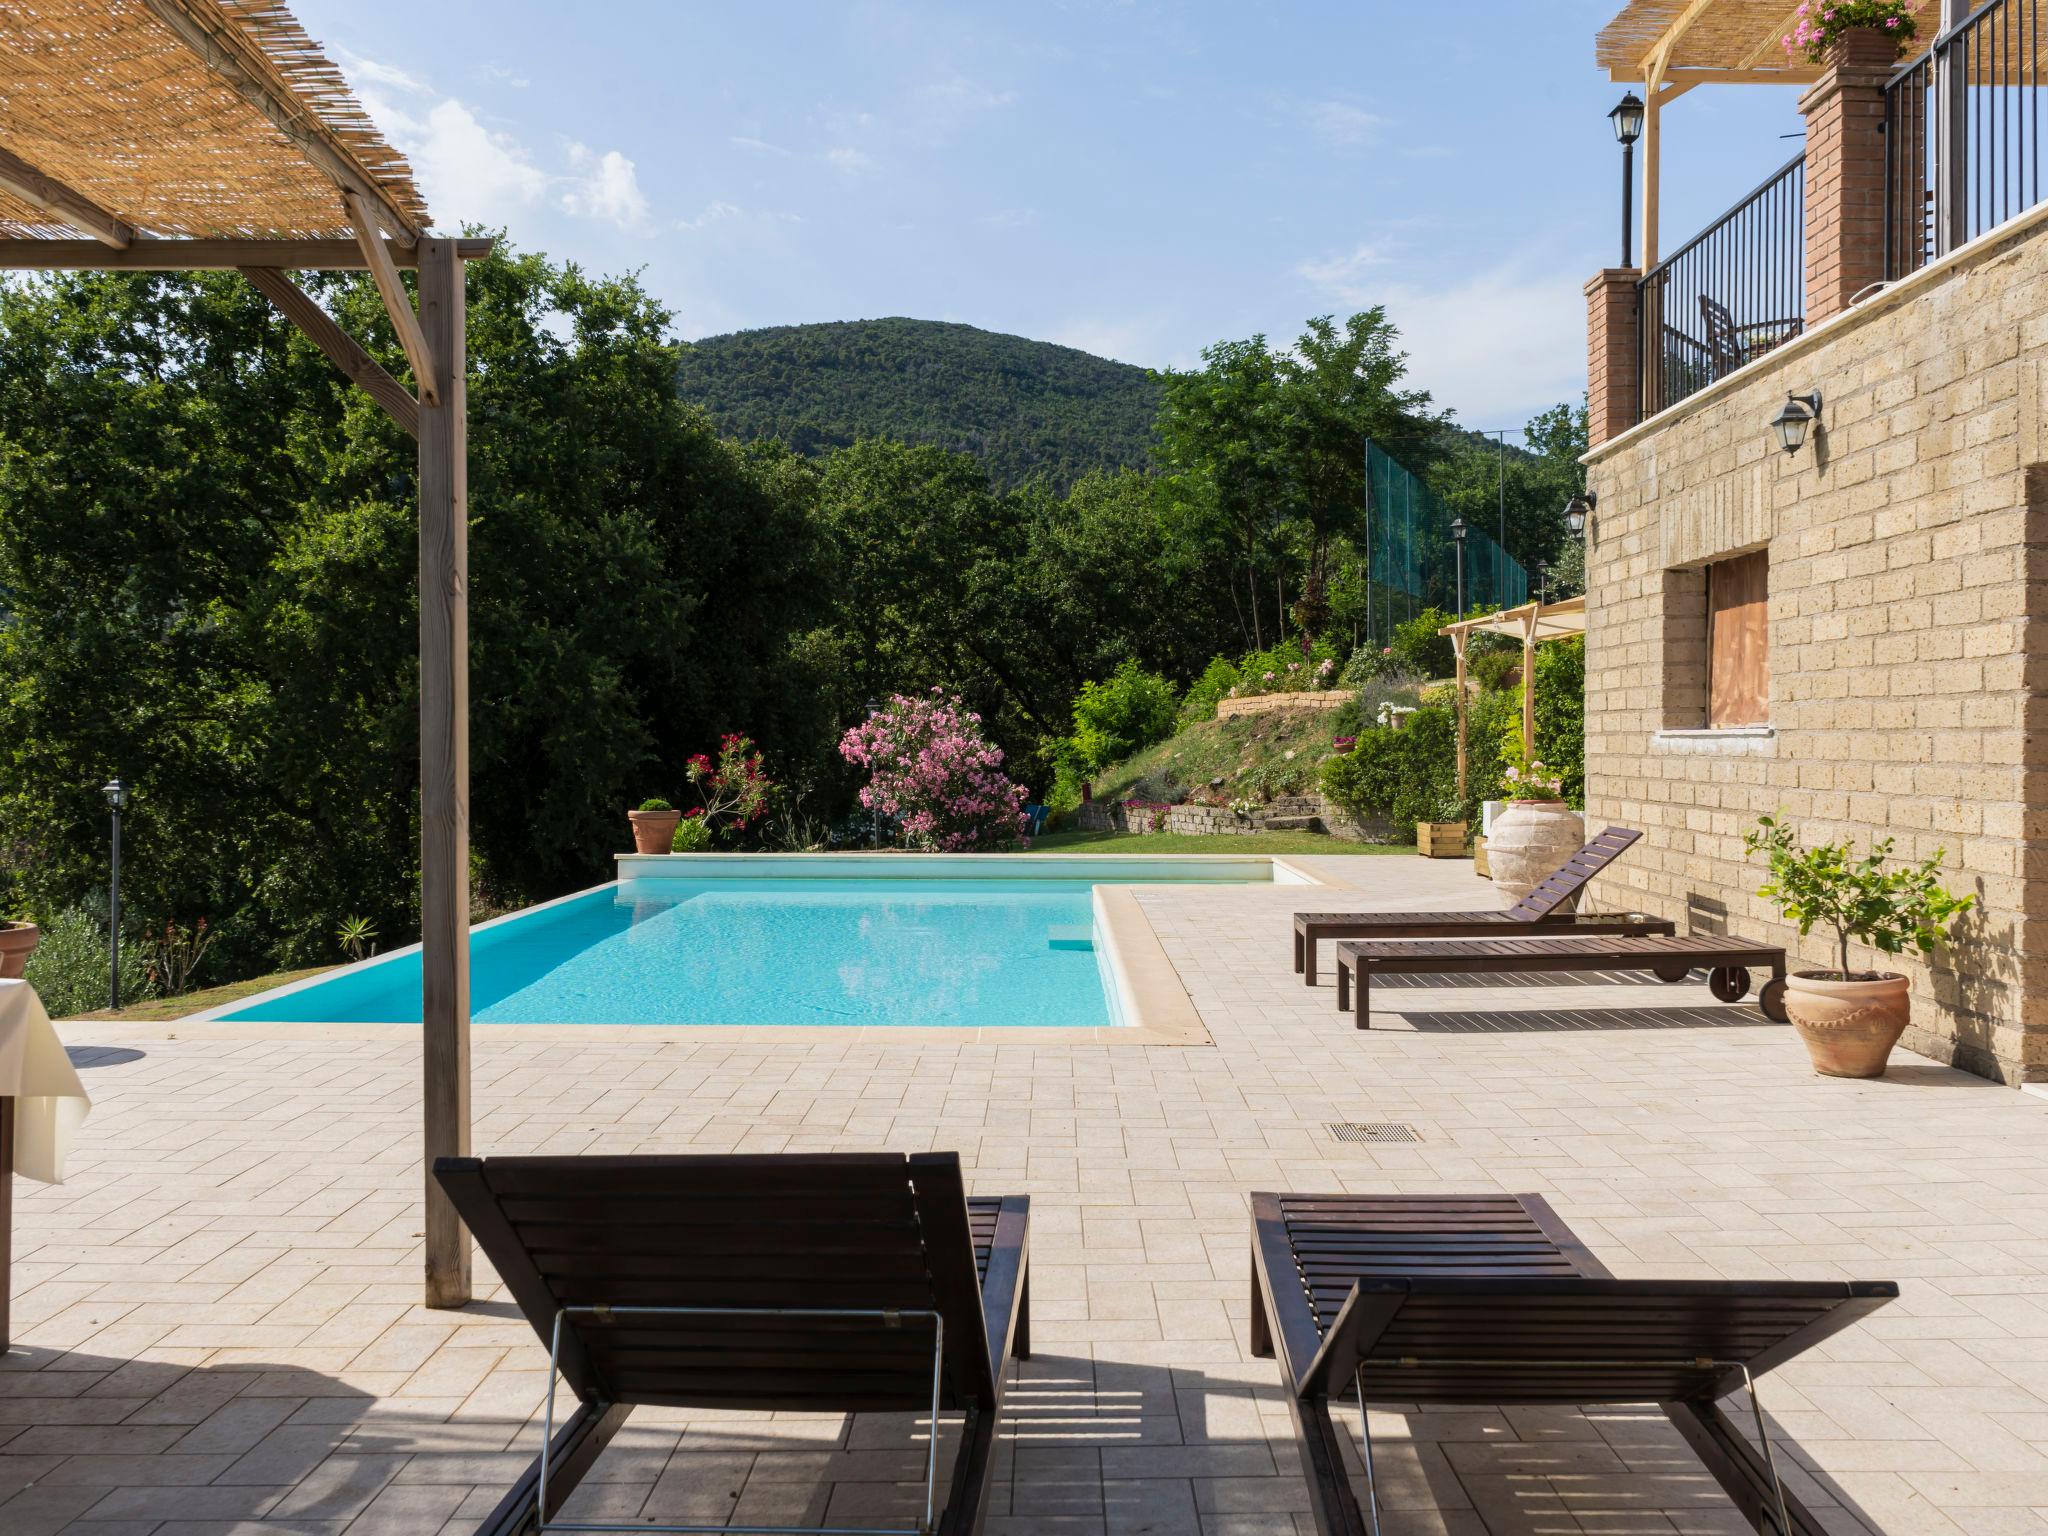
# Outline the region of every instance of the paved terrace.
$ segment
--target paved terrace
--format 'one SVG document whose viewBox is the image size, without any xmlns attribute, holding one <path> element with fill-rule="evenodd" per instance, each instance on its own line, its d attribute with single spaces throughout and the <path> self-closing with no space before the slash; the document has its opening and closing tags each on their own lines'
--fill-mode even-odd
<svg viewBox="0 0 2048 1536">
<path fill-rule="evenodd" d="M 1280 1534 L 1309 1528 L 1274 1365 L 1247 1356 L 1248 1190 L 1540 1191 L 1618 1274 L 1897 1278 L 1903 1301 L 1765 1381 L 1765 1403 L 1796 1456 L 1795 1489 L 1838 1530 L 2016 1536 L 2048 1531 L 2048 1102 L 1907 1056 L 1875 1084 L 1816 1079 L 1789 1031 L 1711 1004 L 1702 986 L 1387 989 L 1400 1014 L 1364 1036 L 1289 972 L 1285 918 L 1305 891 L 1205 888 L 1141 897 L 1217 1043 L 1197 1049 L 967 1043 L 821 1030 L 679 1040 L 478 1029 L 475 1142 L 484 1151 L 958 1149 L 975 1189 L 1032 1195 L 1035 1357 L 1010 1395 L 994 1533 Z M 0 1380 L 0 1529 L 6 1536 L 466 1532 L 535 1451 L 544 1353 L 480 1264 L 481 1301 L 459 1314 L 417 1307 L 418 1049 L 402 1030 L 66 1025 L 97 1103 L 67 1187 L 22 1186 L 16 1347 Z M 1715 1535 L 1747 1529 L 1655 1411 L 1410 1411 L 1375 1407 L 1389 1536 L 1537 1532 Z M 901 1418 L 706 1417 L 642 1410 L 614 1444 L 571 1512 L 674 1521 L 903 1520 L 918 1470 L 913 1424 Z M 1489 893 L 1462 865 L 1379 859 L 1344 865 L 1363 882 L 1316 905 L 1465 905 Z M 1416 1145 L 1339 1144 L 1324 1127 L 1334 1120 L 1407 1122 Z"/>
</svg>

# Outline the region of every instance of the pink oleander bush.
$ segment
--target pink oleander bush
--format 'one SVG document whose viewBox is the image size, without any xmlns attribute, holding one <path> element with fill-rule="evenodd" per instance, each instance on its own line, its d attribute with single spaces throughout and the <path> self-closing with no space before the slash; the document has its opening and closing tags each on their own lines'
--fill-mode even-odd
<svg viewBox="0 0 2048 1536">
<path fill-rule="evenodd" d="M 1820 64 L 1824 60 L 1828 44 L 1845 32 L 1860 27 L 1884 32 L 1895 39 L 1901 56 L 1918 31 L 1913 14 L 1920 0 L 1803 0 L 1795 13 L 1791 30 L 1783 36 L 1782 45 L 1787 55 Z"/>
<path fill-rule="evenodd" d="M 983 735 L 981 717 L 965 708 L 962 700 L 935 687 L 925 696 L 892 695 L 884 707 L 845 733 L 839 745 L 842 757 L 871 775 L 858 797 L 863 807 L 896 823 L 914 847 L 946 852 L 1007 849 L 1027 844 L 1022 806 L 1028 790 L 1003 773 L 1004 754 Z"/>
</svg>

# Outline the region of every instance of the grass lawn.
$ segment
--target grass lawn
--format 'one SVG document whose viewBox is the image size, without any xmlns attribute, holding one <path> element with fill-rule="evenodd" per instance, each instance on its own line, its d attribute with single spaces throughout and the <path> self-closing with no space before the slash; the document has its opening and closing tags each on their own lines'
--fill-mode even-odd
<svg viewBox="0 0 2048 1536">
<path fill-rule="evenodd" d="M 1032 840 L 1030 851 L 1034 853 L 1096 852 L 1122 854 L 1161 853 L 1327 854 L 1363 855 L 1413 854 L 1413 844 L 1377 844 L 1356 842 L 1318 833 L 1291 831 L 1275 831 L 1247 834 L 1122 833 L 1111 831 L 1074 830 L 1051 833 Z"/>
<path fill-rule="evenodd" d="M 325 966 L 268 975 L 217 987 L 199 990 L 170 998 L 153 998 L 115 1011 L 101 1010 L 74 1016 L 79 1018 L 148 1021 L 173 1020 L 319 974 L 331 968 Z"/>
</svg>

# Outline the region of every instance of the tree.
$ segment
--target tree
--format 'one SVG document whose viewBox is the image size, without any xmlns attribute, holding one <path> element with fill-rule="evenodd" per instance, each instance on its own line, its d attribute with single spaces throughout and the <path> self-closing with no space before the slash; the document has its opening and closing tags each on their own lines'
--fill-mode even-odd
<svg viewBox="0 0 2048 1536">
<path fill-rule="evenodd" d="M 0 731 L 9 759 L 0 791 L 0 903 L 43 915 L 92 898 L 105 882 L 102 782 L 117 769 L 139 786 L 124 831 L 124 896 L 138 923 L 212 919 L 222 975 L 331 956 L 339 919 L 360 914 L 397 942 L 416 927 L 418 753 L 413 444 L 238 276 L 225 274 L 56 276 L 0 290 L 0 461 Z M 679 792 L 690 745 L 744 728 L 793 758 L 824 758 L 834 735 L 800 641 L 827 611 L 805 471 L 730 447 L 674 395 L 669 316 L 630 280 L 596 279 L 503 249 L 469 268 L 472 794 L 477 880 L 504 901 L 541 898 L 603 879 L 623 808 L 653 791 Z M 316 293 L 396 373 L 404 366 L 370 282 L 359 276 L 318 279 Z"/>
</svg>

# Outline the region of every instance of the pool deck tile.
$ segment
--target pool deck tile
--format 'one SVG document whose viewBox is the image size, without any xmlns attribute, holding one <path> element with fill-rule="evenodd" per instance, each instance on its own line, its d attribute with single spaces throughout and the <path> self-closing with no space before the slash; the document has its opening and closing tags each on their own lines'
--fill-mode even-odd
<svg viewBox="0 0 2048 1536">
<path fill-rule="evenodd" d="M 1364 1034 L 1289 970 L 1287 915 L 1298 907 L 1457 907 L 1493 899 L 1464 863 L 1327 859 L 1348 888 L 1193 887 L 1136 894 L 1214 1046 L 1112 1048 L 1089 1038 L 939 1039 L 920 1031 L 476 1031 L 474 1140 L 481 1151 L 959 1150 L 976 1191 L 1031 1194 L 1035 1346 L 1007 1398 L 992 1536 L 1249 1536 L 1310 1530 L 1290 1422 L 1273 1365 L 1246 1352 L 1249 1190 L 1537 1192 L 1621 1275 L 1898 1279 L 1902 1300 L 1766 1379 L 1764 1397 L 1796 1488 L 1834 1533 L 2048 1536 L 2048 1103 L 1904 1054 L 1874 1083 L 1818 1079 L 1790 1034 L 1689 984 L 1481 978 L 1375 989 L 1387 1012 Z M 457 1313 L 418 1307 L 418 1042 L 405 1030 L 91 1022 L 62 1025 L 96 1101 L 64 1187 L 18 1186 L 15 1348 L 0 1365 L 0 1532 L 93 1535 L 470 1532 L 536 1449 L 545 1354 L 480 1260 L 477 1302 Z M 1744 1524 L 1655 1409 L 1431 1409 L 1374 1405 L 1387 1535 L 1736 1536 Z M 917 1426 L 910 1417 L 640 1411 L 564 1513 L 585 1518 L 898 1523 L 915 1498 Z M 1329 1121 L 1404 1121 L 1422 1138 L 1408 1145 L 1336 1143 Z"/>
</svg>

